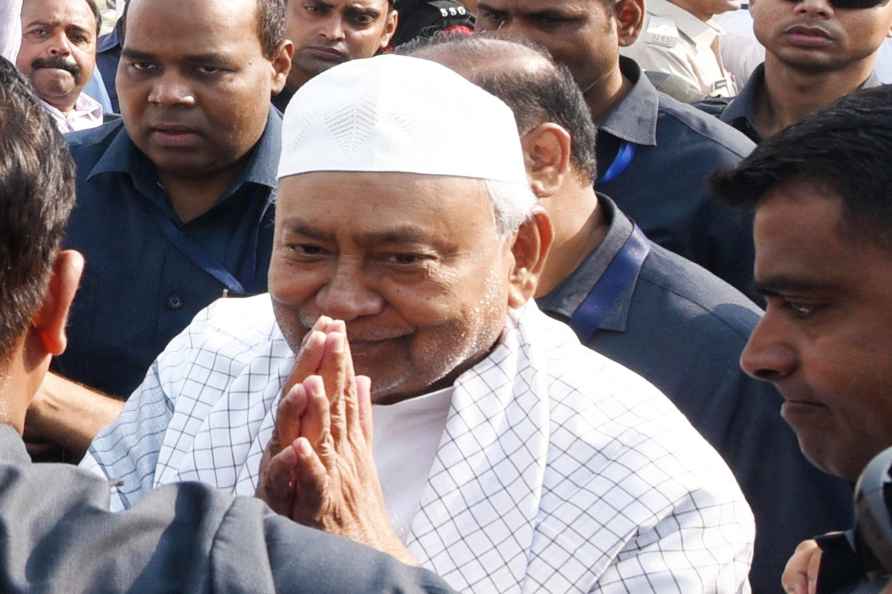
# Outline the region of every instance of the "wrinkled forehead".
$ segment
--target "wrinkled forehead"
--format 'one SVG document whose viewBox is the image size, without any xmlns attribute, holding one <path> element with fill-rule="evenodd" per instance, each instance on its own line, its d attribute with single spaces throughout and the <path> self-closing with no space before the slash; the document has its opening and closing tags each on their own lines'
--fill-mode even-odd
<svg viewBox="0 0 892 594">
<path fill-rule="evenodd" d="M 420 233 L 447 235 L 458 233 L 462 229 L 495 234 L 491 205 L 484 180 L 470 178 L 391 172 L 314 172 L 280 178 L 276 217 L 278 223 L 293 226 L 295 220 L 329 234 L 345 234 L 370 232 L 398 228 L 414 228 Z"/>
<path fill-rule="evenodd" d="M 25 0 L 22 5 L 21 16 L 22 22 L 26 25 L 35 21 L 54 26 L 64 26 L 73 24 L 95 32 L 96 28 L 96 17 L 85 0 Z"/>
</svg>

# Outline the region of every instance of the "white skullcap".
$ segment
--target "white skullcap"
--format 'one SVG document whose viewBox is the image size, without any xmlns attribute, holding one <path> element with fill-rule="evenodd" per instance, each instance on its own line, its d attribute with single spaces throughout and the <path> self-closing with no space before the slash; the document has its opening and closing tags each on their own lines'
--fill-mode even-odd
<svg viewBox="0 0 892 594">
<path fill-rule="evenodd" d="M 302 86 L 290 101 L 284 117 L 279 178 L 315 171 L 395 172 L 475 178 L 528 185 L 517 127 L 512 112 L 503 102 L 442 65 L 422 59 L 392 54 L 343 63 L 316 76 Z"/>
</svg>

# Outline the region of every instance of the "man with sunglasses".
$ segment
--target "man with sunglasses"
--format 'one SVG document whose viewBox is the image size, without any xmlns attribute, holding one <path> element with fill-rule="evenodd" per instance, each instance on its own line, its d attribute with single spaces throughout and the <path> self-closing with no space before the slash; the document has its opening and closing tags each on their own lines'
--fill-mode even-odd
<svg viewBox="0 0 892 594">
<path fill-rule="evenodd" d="M 738 96 L 720 112 L 720 119 L 736 128 L 758 143 L 856 90 L 881 84 L 872 72 L 883 41 L 892 33 L 892 4 L 887 0 L 752 0 L 750 6 L 756 38 L 766 47 L 765 61 L 754 72 Z"/>
</svg>

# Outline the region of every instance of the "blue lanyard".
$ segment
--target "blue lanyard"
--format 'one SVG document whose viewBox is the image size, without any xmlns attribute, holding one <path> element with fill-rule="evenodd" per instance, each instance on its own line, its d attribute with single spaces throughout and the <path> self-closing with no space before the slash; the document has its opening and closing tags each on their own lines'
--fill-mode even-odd
<svg viewBox="0 0 892 594">
<path fill-rule="evenodd" d="M 597 181 L 598 184 L 606 184 L 612 182 L 622 174 L 629 166 L 633 160 L 636 152 L 635 145 L 629 142 L 623 141 L 613 161 L 603 175 Z"/>
<path fill-rule="evenodd" d="M 647 239 L 636 225 L 631 234 L 583 301 L 574 312 L 568 323 L 583 343 L 588 342 L 598 329 L 606 316 L 613 311 L 619 298 L 627 288 L 636 282 L 642 266 L 650 251 L 650 247 Z"/>
<path fill-rule="evenodd" d="M 157 219 L 164 234 L 167 238 L 179 251 L 196 265 L 212 276 L 226 288 L 228 294 L 235 296 L 247 295 L 247 293 L 240 281 L 229 272 L 222 263 L 211 257 L 202 247 L 198 245 L 180 229 L 167 217 L 159 213 Z M 256 250 L 256 245 L 252 253 L 253 257 Z"/>
</svg>

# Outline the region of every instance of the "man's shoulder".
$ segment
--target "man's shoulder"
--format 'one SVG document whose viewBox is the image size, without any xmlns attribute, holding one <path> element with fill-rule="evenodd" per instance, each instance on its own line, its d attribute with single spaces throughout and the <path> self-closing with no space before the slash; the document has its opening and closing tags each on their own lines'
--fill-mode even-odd
<svg viewBox="0 0 892 594">
<path fill-rule="evenodd" d="M 659 103 L 659 117 L 657 129 L 658 145 L 661 141 L 674 144 L 683 143 L 700 147 L 704 156 L 711 154 L 720 161 L 735 163 L 750 153 L 756 145 L 739 131 L 707 113 L 691 105 L 680 102 L 660 92 Z"/>
<path fill-rule="evenodd" d="M 761 309 L 741 292 L 701 266 L 651 242 L 651 253 L 644 262 L 633 299 L 633 305 L 657 309 L 653 314 L 668 320 L 675 318 L 696 320 L 700 328 L 708 327 L 710 333 L 722 335 L 729 344 L 742 348 L 762 314 Z"/>
</svg>

